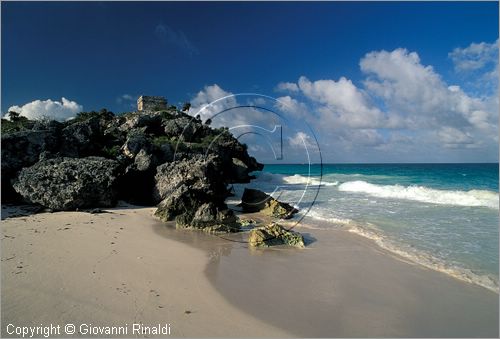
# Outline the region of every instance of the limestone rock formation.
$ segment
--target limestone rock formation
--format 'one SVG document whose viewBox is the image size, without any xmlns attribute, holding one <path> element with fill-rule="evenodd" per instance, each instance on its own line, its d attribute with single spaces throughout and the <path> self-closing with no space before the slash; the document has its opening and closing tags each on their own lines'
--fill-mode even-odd
<svg viewBox="0 0 500 339">
<path fill-rule="evenodd" d="M 102 206 L 103 207 L 114 206 L 116 197 L 113 185 L 116 179 L 118 165 L 116 161 L 97 157 L 88 157 L 86 158 L 58 158 L 40 161 L 32 166 L 22 169 L 13 185 L 15 190 L 29 202 L 47 207 L 56 210 L 73 210 L 82 208 Z"/>
<path fill-rule="evenodd" d="M 289 204 L 284 202 L 280 202 L 269 195 L 261 191 L 255 189 L 251 189 L 245 188 L 244 192 L 242 196 L 242 201 L 240 205 L 244 212 L 255 212 L 260 211 L 266 215 L 282 219 L 288 219 L 292 217 L 298 210 Z"/>
<path fill-rule="evenodd" d="M 159 166 L 155 178 L 155 199 L 161 200 L 155 213 L 160 219 L 165 221 L 176 220 L 177 227 L 186 228 L 198 228 L 213 231 L 231 231 L 239 228 L 236 217 L 227 207 L 224 201 L 228 194 L 225 183 L 220 175 L 220 163 L 216 155 L 210 155 L 206 158 L 201 155 L 197 155 L 190 158 L 176 161 Z"/>
<path fill-rule="evenodd" d="M 236 182 L 249 182 L 252 171 L 261 170 L 263 166 L 248 154 L 246 146 L 242 144 L 225 128 L 213 128 L 171 106 L 162 105 L 157 111 L 154 105 L 145 110 L 127 113 L 117 116 L 104 109 L 98 112 L 81 112 L 73 119 L 64 122 L 48 121 L 32 121 L 23 117 L 13 121 L 2 119 L 2 198 L 4 203 L 15 197 L 56 210 L 70 210 L 79 208 L 111 206 L 119 199 L 138 205 L 158 205 L 157 215 L 163 220 L 176 220 L 179 227 L 192 227 L 214 232 L 238 230 L 239 224 L 235 216 L 223 202 L 228 195 L 227 185 Z"/>
<path fill-rule="evenodd" d="M 255 228 L 250 231 L 248 241 L 251 246 L 256 247 L 267 247 L 277 245 L 286 245 L 301 248 L 305 247 L 304 240 L 302 235 L 296 232 L 286 229 L 280 225 L 276 223 L 271 223 L 264 226 Z"/>
<path fill-rule="evenodd" d="M 22 168 L 31 166 L 39 160 L 41 154 L 50 153 L 56 149 L 58 141 L 57 138 L 57 131 L 53 130 L 28 130 L 24 131 L 20 131 L 8 134 L 2 134 L 1 141 L 1 162 L 2 178 L 1 182 L 2 188 L 2 202 L 13 202 L 19 199 L 19 197 L 12 187 L 11 182 Z"/>
</svg>

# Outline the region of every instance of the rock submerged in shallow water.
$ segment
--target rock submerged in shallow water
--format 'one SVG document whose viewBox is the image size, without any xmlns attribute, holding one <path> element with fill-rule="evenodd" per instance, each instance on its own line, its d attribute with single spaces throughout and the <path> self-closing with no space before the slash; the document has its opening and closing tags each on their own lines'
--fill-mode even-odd
<svg viewBox="0 0 500 339">
<path fill-rule="evenodd" d="M 43 160 L 30 167 L 22 169 L 18 177 L 13 184 L 14 189 L 29 202 L 38 204 L 56 210 L 74 210 L 78 208 L 99 207 L 107 207 L 114 206 L 116 201 L 115 191 L 113 187 L 116 177 L 118 162 L 100 157 L 88 157 L 86 158 L 60 158 Z"/>
<path fill-rule="evenodd" d="M 305 246 L 303 237 L 300 233 L 288 230 L 276 223 L 271 223 L 261 227 L 255 228 L 250 231 L 248 241 L 251 246 L 256 247 L 267 247 L 277 245 L 286 245 L 300 248 L 304 248 Z"/>
<path fill-rule="evenodd" d="M 255 212 L 260 211 L 266 215 L 282 219 L 288 219 L 292 217 L 292 216 L 299 211 L 288 203 L 281 202 L 275 199 L 269 195 L 259 190 L 245 188 L 244 192 L 242 196 L 242 201 L 240 205 L 244 212 Z"/>
</svg>

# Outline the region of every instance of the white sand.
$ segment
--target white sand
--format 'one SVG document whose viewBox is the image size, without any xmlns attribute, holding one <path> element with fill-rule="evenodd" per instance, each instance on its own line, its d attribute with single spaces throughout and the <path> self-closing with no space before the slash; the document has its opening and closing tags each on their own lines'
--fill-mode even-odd
<svg viewBox="0 0 500 339">
<path fill-rule="evenodd" d="M 182 243 L 159 236 L 153 229 L 152 208 L 131 208 L 124 207 L 108 210 L 112 213 L 94 214 L 71 212 L 45 213 L 2 220 L 1 261 L 1 302 L 2 336 L 9 336 L 5 328 L 10 322 L 16 326 L 45 325 L 86 324 L 98 326 L 119 326 L 130 325 L 128 336 L 136 336 L 131 333 L 131 323 L 142 323 L 146 325 L 170 324 L 172 337 L 208 337 L 291 336 L 286 332 L 260 321 L 230 305 L 209 283 L 204 273 L 209 258 L 205 252 Z"/>
</svg>

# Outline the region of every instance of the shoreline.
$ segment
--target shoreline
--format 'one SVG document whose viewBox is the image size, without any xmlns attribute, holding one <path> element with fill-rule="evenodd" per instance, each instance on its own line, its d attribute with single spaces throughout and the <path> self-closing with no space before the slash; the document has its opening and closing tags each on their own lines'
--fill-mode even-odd
<svg viewBox="0 0 500 339">
<path fill-rule="evenodd" d="M 411 263 L 380 247 L 371 240 L 344 230 L 319 230 L 298 226 L 295 230 L 304 234 L 307 244 L 305 249 L 283 248 L 253 249 L 244 242 L 244 233 L 216 236 L 199 231 L 179 230 L 158 221 L 151 215 L 154 208 L 125 206 L 104 210 L 112 213 L 94 214 L 78 212 L 45 213 L 2 220 L 2 324 L 17 318 L 31 316 L 33 325 L 48 321 L 51 316 L 68 323 L 75 314 L 82 323 L 91 320 L 94 325 L 115 324 L 141 319 L 147 326 L 161 321 L 161 314 L 169 316 L 173 336 L 244 336 L 281 337 L 424 336 L 498 336 L 498 295 L 482 287 L 463 282 L 445 274 Z M 20 255 L 8 260 L 16 248 L 26 252 L 19 274 L 15 274 Z M 40 255 L 44 250 L 47 261 L 33 259 L 34 247 L 23 241 L 29 239 Z M 97 270 L 73 278 L 75 262 L 82 271 Z M 268 219 L 256 213 L 242 215 L 247 218 Z M 75 293 L 80 297 L 67 302 L 68 291 Z M 35 275 L 39 281 L 25 281 L 29 275 Z M 95 300 L 86 300 L 89 294 L 96 294 Z M 47 239 L 43 242 L 35 242 L 40 235 Z M 53 309 L 52 315 L 41 310 L 46 308 Z M 106 305 L 104 313 L 95 309 Z M 53 244 L 48 249 L 41 244 Z M 90 248 L 82 242 L 93 243 Z M 131 307 L 135 312 L 124 311 Z M 156 305 L 161 299 L 165 304 Z"/>
<path fill-rule="evenodd" d="M 497 294 L 500 294 L 498 282 L 492 277 L 488 275 L 475 274 L 472 270 L 457 266 L 453 267 L 427 253 L 416 250 L 411 251 L 408 249 L 404 249 L 393 242 L 386 237 L 372 230 L 367 229 L 357 225 L 352 226 L 346 231 L 370 240 L 376 245 L 401 259 L 452 277 L 460 281 L 474 285 L 479 286 Z"/>
<path fill-rule="evenodd" d="M 370 240 L 376 246 L 388 252 L 388 255 L 394 256 L 400 260 L 421 266 L 452 277 L 461 281 L 478 286 L 482 287 L 499 295 L 500 293 L 498 282 L 494 277 L 486 274 L 481 275 L 469 269 L 458 266 L 452 266 L 428 253 L 406 247 L 391 240 L 381 232 L 355 223 L 351 220 L 345 223 L 330 222 L 326 220 L 318 220 L 314 219 L 306 218 L 306 222 L 301 223 L 297 226 L 308 230 L 333 231 L 342 230 Z M 314 225 L 322 225 L 325 224 L 325 228 Z"/>
<path fill-rule="evenodd" d="M 231 251 L 207 268 L 207 276 L 221 294 L 237 307 L 278 327 L 285 328 L 300 337 L 498 337 L 498 295 L 482 287 L 463 282 L 445 274 L 411 263 L 377 246 L 370 240 L 343 230 L 329 231 L 309 230 L 298 228 L 310 241 L 306 249 L 274 248 L 248 250 L 234 246 Z"/>
<path fill-rule="evenodd" d="M 293 229 L 304 234 L 307 245 L 305 249 L 283 247 L 265 248 L 252 248 L 241 242 L 246 237 L 240 234 L 223 237 L 194 233 L 192 238 L 180 239 L 208 252 L 211 260 L 206 270 L 206 276 L 221 294 L 235 306 L 254 316 L 278 327 L 285 328 L 300 337 L 362 337 L 366 336 L 425 337 L 431 336 L 464 337 L 498 337 L 498 294 L 483 287 L 459 280 L 455 277 L 420 265 L 379 246 L 371 240 L 343 229 L 335 230 L 320 230 L 307 228 L 300 225 Z M 271 218 L 255 213 L 239 215 L 266 222 Z M 165 237 L 183 238 L 168 231 L 164 233 L 158 224 L 157 231 Z M 328 258 L 333 258 L 335 265 L 328 269 Z"/>
</svg>

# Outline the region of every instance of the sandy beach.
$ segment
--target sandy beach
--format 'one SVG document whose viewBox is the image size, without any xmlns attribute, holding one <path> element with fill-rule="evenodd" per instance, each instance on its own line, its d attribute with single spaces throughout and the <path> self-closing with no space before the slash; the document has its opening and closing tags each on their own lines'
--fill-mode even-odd
<svg viewBox="0 0 500 339">
<path fill-rule="evenodd" d="M 92 324 L 97 327 L 141 323 L 145 325 L 170 324 L 172 337 L 364 337 L 368 336 L 395 337 L 498 337 L 498 295 L 484 288 L 463 282 L 438 272 L 409 263 L 378 247 L 369 240 L 342 230 L 325 231 L 295 228 L 305 235 L 308 245 L 305 249 L 278 248 L 250 250 L 241 234 L 219 237 L 200 232 L 177 230 L 160 223 L 151 216 L 154 209 L 123 206 L 98 214 L 78 212 L 43 213 L 4 219 L 2 223 L 2 336 L 9 336 L 5 326 L 10 323 L 20 326 L 55 324 Z M 13 209 L 3 208 L 3 217 Z"/>
<path fill-rule="evenodd" d="M 209 259 L 204 251 L 182 243 L 159 236 L 154 230 L 153 208 L 131 208 L 124 207 L 107 210 L 111 213 L 95 214 L 76 212 L 45 213 L 2 220 L 2 294 L 1 299 L 2 337 L 12 336 L 6 332 L 6 326 L 11 323 L 17 326 L 31 326 L 57 324 L 62 326 L 66 324 L 104 326 L 121 326 L 128 324 L 130 337 L 152 336 L 131 334 L 131 324 L 136 323 L 153 326 L 160 324 L 170 324 L 172 337 L 228 337 L 273 336 L 286 337 L 292 334 L 255 318 L 229 304 L 214 288 L 206 278 L 204 272 Z"/>
</svg>

